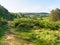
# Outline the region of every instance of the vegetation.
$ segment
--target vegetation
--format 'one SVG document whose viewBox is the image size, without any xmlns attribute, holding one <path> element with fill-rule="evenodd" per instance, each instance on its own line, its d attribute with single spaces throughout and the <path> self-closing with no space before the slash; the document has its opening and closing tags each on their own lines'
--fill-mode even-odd
<svg viewBox="0 0 60 45">
<path fill-rule="evenodd" d="M 50 16 L 50 20 L 53 21 L 59 21 L 60 19 L 60 9 L 57 8 L 56 10 L 52 10 Z"/>
<path fill-rule="evenodd" d="M 31 15 L 33 16 L 27 16 L 21 13 L 12 13 L 8 12 L 8 10 L 4 8 L 4 7 L 0 5 L 0 43 L 3 43 L 5 39 L 4 37 L 7 35 L 11 34 L 15 36 L 14 37 L 18 42 L 23 43 L 21 45 L 24 43 L 22 41 L 26 42 L 25 41 L 29 44 L 29 43 L 33 43 L 35 45 L 60 45 L 60 9 L 53 10 L 49 16 L 50 17 L 43 15 L 45 16 L 37 16 Z M 52 21 L 50 21 L 51 18 Z M 55 22 L 54 23 L 54 21 L 55 21 Z"/>
</svg>

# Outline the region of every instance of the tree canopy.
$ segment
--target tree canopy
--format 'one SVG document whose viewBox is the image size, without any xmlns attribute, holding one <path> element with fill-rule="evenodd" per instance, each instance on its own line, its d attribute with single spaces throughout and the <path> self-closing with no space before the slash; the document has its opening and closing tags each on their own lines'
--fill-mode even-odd
<svg viewBox="0 0 60 45">
<path fill-rule="evenodd" d="M 51 11 L 50 16 L 50 20 L 53 21 L 59 21 L 60 19 L 60 9 L 56 8 L 56 9 Z"/>
</svg>

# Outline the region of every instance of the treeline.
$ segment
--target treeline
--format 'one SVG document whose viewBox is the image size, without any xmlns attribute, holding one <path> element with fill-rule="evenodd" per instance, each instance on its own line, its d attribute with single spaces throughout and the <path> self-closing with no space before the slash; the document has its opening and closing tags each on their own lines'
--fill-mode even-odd
<svg viewBox="0 0 60 45">
<path fill-rule="evenodd" d="M 27 17 L 29 15 L 25 16 L 26 14 L 30 14 L 28 13 L 10 13 L 7 9 L 0 5 L 0 19 L 4 19 L 2 18 L 9 20 L 14 20 L 12 19 L 16 18 L 25 17 L 23 16 Z M 48 14 L 50 21 L 59 21 L 60 19 L 60 9 L 56 8 L 58 9 L 52 10 L 50 14 Z M 47 14 L 43 15 L 40 17 L 45 17 Z M 33 12 L 32 14 L 30 12 L 31 16 L 29 17 L 33 17 L 32 16 L 33 13 L 34 14 Z M 39 14 L 36 14 L 37 15 Z M 39 17 L 40 16 L 38 16 L 38 17 Z"/>
</svg>

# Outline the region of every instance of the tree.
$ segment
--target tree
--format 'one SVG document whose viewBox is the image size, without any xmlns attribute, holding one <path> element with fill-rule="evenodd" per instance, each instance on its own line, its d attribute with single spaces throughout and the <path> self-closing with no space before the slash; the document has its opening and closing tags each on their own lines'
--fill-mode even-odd
<svg viewBox="0 0 60 45">
<path fill-rule="evenodd" d="M 60 19 L 60 9 L 56 8 L 55 10 L 52 10 L 49 16 L 51 21 L 59 21 Z"/>
<path fill-rule="evenodd" d="M 20 12 L 19 14 L 18 12 L 19 16 L 20 17 L 25 17 L 25 15 L 24 14 Z"/>
<path fill-rule="evenodd" d="M 7 9 L 0 5 L 0 18 L 3 18 L 7 20 L 10 20 L 10 14 Z"/>
</svg>

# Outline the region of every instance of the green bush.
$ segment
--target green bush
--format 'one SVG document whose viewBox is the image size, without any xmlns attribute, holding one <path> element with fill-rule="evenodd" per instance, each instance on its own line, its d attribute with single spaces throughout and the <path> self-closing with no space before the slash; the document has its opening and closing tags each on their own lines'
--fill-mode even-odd
<svg viewBox="0 0 60 45">
<path fill-rule="evenodd" d="M 11 21 L 10 24 L 11 25 L 15 28 L 18 28 L 16 29 L 21 31 L 22 30 L 27 30 L 36 29 L 47 28 L 45 29 L 57 30 L 60 28 L 60 23 L 58 22 L 49 22 L 37 19 L 29 18 L 18 18 L 14 19 L 14 21 Z"/>
<path fill-rule="evenodd" d="M 9 23 L 11 24 L 9 25 L 13 25 L 13 27 L 17 28 L 19 30 L 20 30 L 23 29 L 21 30 L 25 29 L 25 30 L 38 29 L 45 27 L 44 26 L 42 22 L 42 21 L 36 19 L 28 18 L 18 18 L 13 21 Z M 36 27 L 36 28 L 35 29 L 35 27 Z"/>
<path fill-rule="evenodd" d="M 47 28 L 53 30 L 58 30 L 60 27 L 60 23 L 58 22 L 45 22 L 44 24 L 45 28 Z"/>
<path fill-rule="evenodd" d="M 57 37 L 56 39 L 55 34 L 57 35 L 60 34 L 58 31 L 54 31 L 44 30 L 40 31 L 42 30 L 33 30 L 29 32 L 22 32 L 17 34 L 22 36 L 20 37 L 25 40 L 29 42 L 32 42 L 36 45 L 57 45 Z M 19 37 L 19 36 L 16 35 L 16 37 Z M 19 40 L 21 38 L 18 39 Z M 55 32 L 55 33 L 54 33 L 54 32 Z"/>
</svg>

